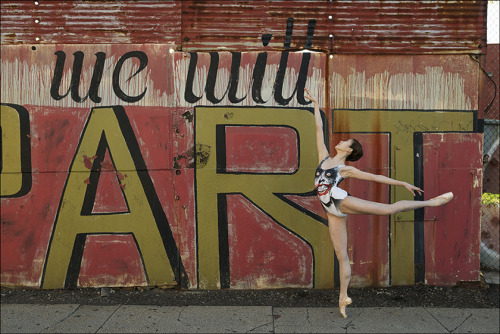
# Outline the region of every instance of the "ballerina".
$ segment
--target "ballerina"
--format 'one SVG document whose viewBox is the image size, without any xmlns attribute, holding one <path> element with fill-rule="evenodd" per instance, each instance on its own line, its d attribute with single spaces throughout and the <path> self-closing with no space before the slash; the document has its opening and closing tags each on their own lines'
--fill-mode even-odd
<svg viewBox="0 0 500 334">
<path fill-rule="evenodd" d="M 315 174 L 315 189 L 327 216 L 330 235 L 339 264 L 340 287 L 339 302 L 339 310 L 342 316 L 346 318 L 346 307 L 352 303 L 352 299 L 348 297 L 347 290 L 351 275 L 351 269 L 347 251 L 347 231 L 346 227 L 347 215 L 369 214 L 374 215 L 392 215 L 399 212 L 412 211 L 420 208 L 441 206 L 452 200 L 454 194 L 449 192 L 426 201 L 415 201 L 403 200 L 390 204 L 368 201 L 352 196 L 338 186 L 343 179 L 350 178 L 379 182 L 385 184 L 404 187 L 415 196 L 415 193 L 422 194 L 423 190 L 411 184 L 381 175 L 364 172 L 352 166 L 345 166 L 346 161 L 357 161 L 363 156 L 363 150 L 361 144 L 354 138 L 339 142 L 335 147 L 336 154 L 332 157 L 324 142 L 323 125 L 317 101 L 306 88 L 306 97 L 314 103 L 314 112 L 316 127 L 316 137 L 319 161 Z"/>
</svg>

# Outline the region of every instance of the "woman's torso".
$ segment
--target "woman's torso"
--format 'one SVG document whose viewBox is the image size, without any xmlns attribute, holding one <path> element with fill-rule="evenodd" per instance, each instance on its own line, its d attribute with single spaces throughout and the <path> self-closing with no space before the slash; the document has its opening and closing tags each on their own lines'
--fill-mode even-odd
<svg viewBox="0 0 500 334">
<path fill-rule="evenodd" d="M 340 173 L 340 169 L 346 165 L 341 165 L 332 167 L 327 169 L 322 168 L 323 163 L 329 158 L 327 157 L 321 161 L 316 170 L 315 175 L 315 188 L 318 193 L 319 194 L 329 190 L 332 187 L 337 187 L 343 179 Z"/>
</svg>

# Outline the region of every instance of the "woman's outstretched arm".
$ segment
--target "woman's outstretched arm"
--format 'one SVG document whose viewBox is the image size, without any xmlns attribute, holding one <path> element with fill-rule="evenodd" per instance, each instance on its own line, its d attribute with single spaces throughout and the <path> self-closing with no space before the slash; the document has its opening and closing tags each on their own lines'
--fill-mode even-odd
<svg viewBox="0 0 500 334">
<path fill-rule="evenodd" d="M 306 95 L 304 96 L 311 100 L 314 104 L 314 112 L 316 127 L 316 137 L 318 153 L 319 162 L 321 162 L 325 157 L 329 156 L 329 152 L 325 144 L 324 139 L 323 128 L 323 124 L 320 112 L 318 103 L 315 97 L 313 97 L 307 89 L 305 89 Z"/>
<path fill-rule="evenodd" d="M 417 187 L 406 182 L 401 181 L 390 178 L 382 175 L 378 175 L 366 172 L 361 171 L 354 167 L 350 166 L 346 166 L 342 168 L 340 173 L 343 178 L 354 178 L 364 180 L 377 182 L 390 185 L 401 186 L 405 187 L 409 191 L 415 196 L 416 191 L 420 196 L 424 191 Z"/>
</svg>

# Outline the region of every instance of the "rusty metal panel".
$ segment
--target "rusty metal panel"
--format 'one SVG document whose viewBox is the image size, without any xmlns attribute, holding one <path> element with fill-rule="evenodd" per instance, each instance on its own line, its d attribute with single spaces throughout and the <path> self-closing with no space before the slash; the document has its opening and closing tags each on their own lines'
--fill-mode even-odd
<svg viewBox="0 0 500 334">
<path fill-rule="evenodd" d="M 328 45 L 331 21 L 328 17 L 332 12 L 331 2 L 325 1 L 202 1 L 182 1 L 183 23 L 182 32 L 183 50 L 276 50 L 287 49 L 294 50 L 303 49 L 307 41 L 309 20 L 314 20 L 311 33 L 314 32 L 314 38 L 311 34 L 312 49 L 326 50 Z M 291 17 L 293 22 L 287 21 Z"/>
<path fill-rule="evenodd" d="M 291 234 L 287 228 L 278 224 L 263 210 L 247 197 L 242 194 L 231 194 L 226 196 L 229 261 L 229 268 L 228 287 L 239 289 L 254 289 L 292 287 L 314 287 L 314 282 L 314 256 L 311 248 L 300 236 Z M 221 223 L 219 229 L 222 229 Z"/>
<path fill-rule="evenodd" d="M 467 55 L 334 55 L 330 61 L 331 74 L 329 86 L 332 91 L 330 102 L 331 107 L 337 109 L 363 109 L 367 108 L 382 109 L 435 110 L 477 110 L 479 105 L 478 86 L 480 69 L 477 63 Z"/>
<path fill-rule="evenodd" d="M 352 215 L 347 219 L 348 241 L 348 253 L 351 265 L 351 277 L 350 286 L 354 287 L 373 286 L 390 286 L 390 253 L 389 246 L 391 238 L 390 223 L 390 216 Z M 330 147 L 334 147 L 341 140 L 346 140 L 350 138 L 355 138 L 362 143 L 364 153 L 363 158 L 356 162 L 349 164 L 361 170 L 372 173 L 391 177 L 390 154 L 390 135 L 386 133 L 333 133 L 330 139 Z M 348 178 L 342 182 L 341 187 L 345 189 L 350 195 L 367 200 L 382 203 L 390 203 L 390 188 L 386 185 Z"/>
<path fill-rule="evenodd" d="M 183 29 L 183 50 L 253 50 L 262 48 L 261 35 L 273 35 L 265 49 L 303 49 L 308 42 L 308 33 L 314 32 L 314 38 L 311 34 L 312 49 L 332 53 L 401 53 L 405 54 L 422 53 L 484 53 L 486 31 L 485 27 L 486 5 L 484 1 L 406 1 L 392 0 L 360 1 L 346 0 L 324 1 L 257 1 L 225 1 L 217 2 L 183 1 Z M 293 23 L 287 20 L 293 17 Z"/>
<path fill-rule="evenodd" d="M 333 109 L 332 122 L 334 132 L 353 132 L 388 133 L 391 137 L 390 154 L 391 176 L 413 184 L 419 172 L 414 165 L 414 158 L 418 144 L 415 138 L 426 132 L 460 132 L 481 131 L 477 119 L 482 116 L 476 111 L 478 104 L 478 94 L 477 83 L 480 70 L 475 62 L 466 55 L 416 55 L 412 56 L 394 55 L 334 55 L 330 61 L 329 90 L 329 102 Z M 390 226 L 391 260 L 391 284 L 411 284 L 423 280 L 421 264 L 418 259 L 419 250 L 414 241 L 418 238 L 409 222 L 415 220 L 414 213 L 400 213 L 391 218 Z M 390 202 L 411 198 L 406 191 L 395 187 L 390 192 Z M 436 189 L 432 192 L 426 189 L 425 198 L 439 195 Z M 480 159 L 482 153 L 478 150 L 470 153 Z"/>
<path fill-rule="evenodd" d="M 402 53 L 406 54 L 423 53 L 484 53 L 486 44 L 486 1 L 414 1 L 384 0 L 365 1 L 337 0 L 332 2 L 333 21 L 333 52 L 338 53 Z"/>
<path fill-rule="evenodd" d="M 194 114 L 196 151 L 195 156 L 197 162 L 195 172 L 197 243 L 200 288 L 228 288 L 297 287 L 328 287 L 333 285 L 333 253 L 326 229 L 323 209 L 311 190 L 312 185 L 310 177 L 315 168 L 316 154 L 310 147 L 314 145 L 314 122 L 311 112 L 303 107 L 307 103 L 300 98 L 305 82 L 324 101 L 320 91 L 324 90 L 326 55 L 294 53 L 287 55 L 276 52 L 265 54 L 266 61 L 258 61 L 262 55 L 252 52 L 233 53 L 219 52 L 215 53 L 175 53 L 175 74 L 182 78 L 176 92 L 176 102 L 186 107 L 187 116 Z M 278 254 L 287 254 L 289 260 L 285 265 Z M 277 74 L 286 69 L 285 79 Z M 283 140 L 272 140 L 279 133 Z M 248 154 L 238 154 L 241 149 Z"/>
<path fill-rule="evenodd" d="M 180 44 L 181 14 L 180 2 L 171 0 L 164 1 L 54 1 L 38 0 L 40 1 L 2 1 L 1 6 L 1 31 L 2 44 L 85 44 L 108 43 L 147 43 Z"/>
<path fill-rule="evenodd" d="M 500 70 L 500 44 L 488 44 L 483 66 L 486 72 L 485 75 L 489 76 L 482 81 L 483 86 L 480 89 L 480 97 L 481 95 L 479 109 L 485 111 L 485 119 L 500 120 L 500 99 L 498 93 Z"/>
<path fill-rule="evenodd" d="M 451 203 L 445 207 L 429 208 L 425 210 L 424 221 L 423 240 L 425 256 L 425 282 L 432 285 L 453 285 L 460 281 L 479 281 L 480 267 L 480 229 L 482 174 L 482 134 L 478 133 L 464 134 L 450 133 L 448 134 L 423 134 L 423 170 L 425 191 L 434 194 L 452 191 L 455 197 Z M 432 181 L 437 177 L 439 182 Z"/>
<path fill-rule="evenodd" d="M 480 160 L 482 153 L 466 140 L 472 131 L 478 133 L 477 88 L 478 67 L 465 55 L 441 56 L 328 56 L 322 53 L 252 52 L 175 52 L 169 44 L 88 44 L 2 45 L 2 184 L 1 284 L 50 288 L 114 285 L 121 286 L 178 284 L 191 289 L 291 287 L 331 288 L 338 275 L 324 211 L 312 190 L 317 160 L 314 118 L 311 106 L 303 94 L 305 86 L 315 95 L 329 122 L 330 145 L 347 136 L 360 138 L 368 152 L 355 166 L 412 183 L 422 171 L 414 157 L 421 143 L 414 139 L 426 132 L 456 132 L 453 150 L 469 152 L 469 158 Z M 413 214 L 399 214 L 394 217 L 349 217 L 349 255 L 353 262 L 353 286 L 381 286 L 415 283 L 417 248 Z M 353 195 L 381 202 L 412 198 L 405 189 L 354 181 L 344 183 Z M 452 181 L 429 174 L 422 179 L 437 186 L 426 190 L 426 196 L 432 196 Z M 462 267 L 473 273 L 475 261 L 468 268 L 459 261 L 440 277 L 449 277 Z M 464 241 L 459 250 L 470 250 L 474 242 Z M 473 229 L 479 218 L 472 213 L 468 223 Z M 121 265 L 118 253 L 127 257 L 130 266 Z M 462 161 L 453 159 L 462 168 L 458 176 L 464 177 Z M 473 145 L 482 143 L 474 132 Z M 481 197 L 471 188 L 473 199 Z M 428 104 L 417 104 L 429 98 Z M 429 259 L 429 275 L 433 268 Z"/>
<path fill-rule="evenodd" d="M 223 107 L 234 103 L 224 87 L 230 86 L 231 52 L 221 53 L 219 75 L 209 70 L 214 55 L 171 52 L 169 45 L 135 44 L 10 45 L 2 47 L 2 119 L 2 161 L 8 161 L 2 175 L 2 285 L 50 288 L 89 286 L 132 286 L 181 284 L 188 288 L 220 287 L 225 274 L 232 273 L 231 285 L 238 288 L 252 281 L 251 287 L 331 287 L 333 283 L 333 252 L 324 218 L 310 212 L 322 210 L 314 194 L 311 174 L 317 160 L 314 154 L 314 118 L 296 87 L 307 87 L 319 95 L 324 86 L 326 57 L 321 54 L 290 54 L 283 68 L 286 76 L 276 76 L 284 55 L 278 52 L 268 54 L 269 62 L 256 64 L 257 53 L 241 54 L 242 83 L 233 95 L 245 101 L 231 110 Z M 223 147 L 228 151 L 227 167 L 236 171 L 222 176 L 233 189 L 255 203 L 250 206 L 243 196 L 228 195 L 225 203 L 214 203 L 212 194 L 203 194 L 200 189 L 213 190 L 211 183 L 220 174 L 209 165 L 224 155 Z M 219 123 L 250 131 L 229 131 L 230 144 L 210 143 Z M 250 90 L 252 71 L 261 72 L 259 98 Z M 231 144 L 238 133 L 248 149 L 248 156 L 238 155 L 237 147 Z M 242 243 L 250 225 L 262 229 L 262 233 Z M 182 68 L 192 66 L 196 73 L 190 85 Z M 218 217 L 207 221 L 201 209 L 208 203 L 206 209 Z M 250 242 L 255 257 L 241 257 Z M 187 90 L 200 98 L 198 103 L 185 99 Z M 282 257 L 271 258 L 276 252 L 290 259 L 286 268 Z M 277 133 L 288 138 L 288 145 L 276 140 Z M 119 253 L 128 259 L 127 267 L 119 259 Z M 29 185 L 24 186 L 23 174 L 29 176 Z M 290 157 L 280 161 L 278 151 Z M 281 84 L 285 84 L 281 91 L 272 88 Z M 26 151 L 31 162 L 20 156 Z M 219 263 L 231 271 L 219 270 Z M 209 83 L 215 83 L 211 93 Z M 222 238 L 225 228 L 228 238 Z M 10 162 L 20 160 L 19 166 Z M 278 173 L 268 175 L 275 168 Z"/>
<path fill-rule="evenodd" d="M 174 128 L 184 132 L 184 125 L 169 96 L 173 96 L 172 55 L 168 45 L 102 45 L 70 45 L 11 45 L 2 47 L 2 145 L 12 154 L 7 161 L 17 161 L 21 152 L 29 152 L 30 160 L 21 160 L 20 166 L 8 163 L 10 170 L 2 169 L 2 212 L 2 285 L 54 288 L 85 286 L 107 286 L 182 285 L 189 288 L 196 285 L 194 222 L 188 215 L 194 211 L 194 195 L 185 195 L 178 189 L 193 189 L 192 178 L 176 178 L 173 167 L 173 156 L 185 145 L 178 145 L 185 135 L 190 138 L 189 132 L 177 133 Z M 28 186 L 18 175 L 28 176 Z M 183 210 L 185 219 L 176 219 Z M 120 255 L 127 259 L 127 266 L 120 259 Z M 16 138 L 20 140 L 22 147 L 18 147 Z"/>
<path fill-rule="evenodd" d="M 343 0 L 327 1 L 273 1 L 265 0 L 243 1 L 97 1 L 41 1 L 2 1 L 1 7 L 2 23 L 2 44 L 31 43 L 170 43 L 185 51 L 220 50 L 234 51 L 265 50 L 290 50 L 311 49 L 322 52 L 347 54 L 386 53 L 411 54 L 434 53 L 484 53 L 486 34 L 486 4 L 483 0 L 465 1 L 404 1 L 388 0 L 366 1 Z"/>
<path fill-rule="evenodd" d="M 455 187 L 449 187 L 449 180 L 444 179 L 436 173 L 431 173 L 421 177 L 426 170 L 422 160 L 422 137 L 428 132 L 455 132 L 457 137 L 466 139 L 470 132 L 478 132 L 476 112 L 472 111 L 454 111 L 404 110 L 400 111 L 390 110 L 351 109 L 347 110 L 333 110 L 333 132 L 339 132 L 358 133 L 390 134 L 390 159 L 391 177 L 423 187 L 431 183 L 434 187 L 424 188 L 426 200 L 437 196 L 444 192 L 454 191 Z M 391 284 L 413 284 L 424 280 L 424 269 L 422 261 L 422 230 L 416 227 L 417 223 L 422 223 L 421 214 L 418 210 L 414 212 L 402 212 L 391 216 L 390 227 L 390 250 Z M 471 197 L 480 202 L 480 192 L 475 188 L 480 186 L 481 169 L 475 175 L 474 183 L 462 178 L 454 181 L 454 186 L 461 186 L 465 192 L 470 191 Z M 481 141 L 475 142 L 476 150 L 468 149 L 464 142 L 457 142 L 454 148 L 454 152 L 462 152 L 462 148 L 469 153 L 470 160 L 481 161 Z M 391 187 L 390 196 L 390 202 L 414 199 L 408 191 L 402 187 Z M 479 233 L 479 216 L 471 214 L 460 226 L 471 233 Z M 473 229 L 477 226 L 477 231 L 471 232 L 468 227 L 471 223 Z M 457 169 L 462 167 L 463 163 L 456 161 Z M 450 205 L 442 209 L 454 210 Z M 480 134 L 474 133 L 475 136 L 481 138 Z M 448 270 L 447 274 L 456 274 Z M 453 218 L 446 217 L 451 222 Z M 467 245 L 472 241 L 466 240 Z"/>
<path fill-rule="evenodd" d="M 79 287 L 89 287 L 93 288 L 98 287 L 121 286 L 143 286 L 147 284 L 147 280 L 143 270 L 143 266 L 137 246 L 132 234 L 92 235 L 87 237 L 84 247 L 78 281 Z"/>
</svg>

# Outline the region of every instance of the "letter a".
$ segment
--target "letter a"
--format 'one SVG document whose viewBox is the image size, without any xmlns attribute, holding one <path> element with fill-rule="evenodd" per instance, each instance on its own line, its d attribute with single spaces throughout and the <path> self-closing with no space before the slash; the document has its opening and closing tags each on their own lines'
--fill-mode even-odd
<svg viewBox="0 0 500 334">
<path fill-rule="evenodd" d="M 121 106 L 110 107 L 94 108 L 91 112 L 72 162 L 58 210 L 47 252 L 41 286 L 45 289 L 54 289 L 66 287 L 76 287 L 85 237 L 90 234 L 110 234 L 125 233 L 134 235 L 143 261 L 145 272 L 149 285 L 174 284 L 177 268 L 182 276 L 186 274 L 179 256 L 179 252 L 164 212 L 155 191 L 132 128 L 124 110 Z M 127 176 L 122 185 L 123 193 L 127 200 L 129 211 L 102 215 L 92 213 L 81 209 L 87 206 L 88 193 L 91 186 L 88 181 L 93 173 L 100 173 L 94 166 L 91 170 L 85 166 L 84 156 L 102 155 L 102 147 L 108 147 L 117 171 L 126 172 Z"/>
</svg>

